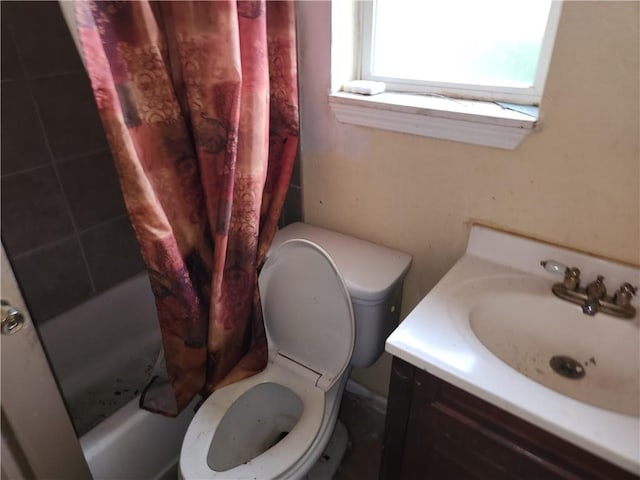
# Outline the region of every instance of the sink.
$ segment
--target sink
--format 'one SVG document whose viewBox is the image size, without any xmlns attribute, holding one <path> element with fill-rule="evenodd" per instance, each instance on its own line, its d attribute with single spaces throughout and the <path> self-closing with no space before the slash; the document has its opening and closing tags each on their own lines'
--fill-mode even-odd
<svg viewBox="0 0 640 480">
<path fill-rule="evenodd" d="M 551 294 L 548 281 L 528 276 L 504 276 L 497 278 L 488 278 L 464 284 L 452 293 L 449 301 L 452 315 L 466 315 L 473 334 L 490 352 L 516 371 L 540 384 L 577 400 L 608 410 L 634 416 L 640 416 L 640 380 L 638 363 L 640 358 L 640 340 L 637 323 L 605 315 L 585 316 L 580 307 L 557 298 Z"/>
<path fill-rule="evenodd" d="M 613 292 L 626 282 L 640 286 L 640 268 L 599 258 L 580 252 L 481 226 L 473 225 L 466 252 L 400 324 L 386 341 L 386 351 L 427 372 L 624 469 L 640 475 L 640 314 L 631 320 L 617 318 L 600 311 L 591 316 L 584 314 L 581 308 L 552 294 L 552 286 L 564 279 L 540 266 L 540 261 L 550 259 L 580 269 L 584 285 L 602 275 L 609 291 Z M 637 296 L 632 299 L 632 306 L 640 312 L 640 302 Z"/>
</svg>

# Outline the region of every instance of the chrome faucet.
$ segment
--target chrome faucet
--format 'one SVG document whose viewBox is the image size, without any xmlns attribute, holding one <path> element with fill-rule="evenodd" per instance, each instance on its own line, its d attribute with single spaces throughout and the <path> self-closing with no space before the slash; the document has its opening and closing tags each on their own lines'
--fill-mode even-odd
<svg viewBox="0 0 640 480">
<path fill-rule="evenodd" d="M 583 313 L 592 316 L 599 312 L 609 314 L 621 318 L 631 319 L 635 317 L 636 311 L 631 304 L 631 299 L 637 292 L 637 288 L 628 283 L 623 283 L 613 296 L 608 297 L 603 275 L 599 275 L 596 280 L 590 283 L 584 288 L 580 287 L 580 270 L 574 267 L 570 268 L 554 260 L 547 260 L 539 262 L 548 272 L 564 274 L 563 281 L 552 286 L 552 292 L 558 297 L 581 306 Z"/>
</svg>

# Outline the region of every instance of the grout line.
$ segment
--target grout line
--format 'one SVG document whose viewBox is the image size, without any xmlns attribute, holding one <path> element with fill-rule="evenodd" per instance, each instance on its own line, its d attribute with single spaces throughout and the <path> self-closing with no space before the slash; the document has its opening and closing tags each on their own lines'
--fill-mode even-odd
<svg viewBox="0 0 640 480">
<path fill-rule="evenodd" d="M 1 78 L 0 83 L 0 85 L 17 82 L 22 80 L 23 81 L 27 80 L 25 76 L 17 76 L 13 77 L 9 77 Z"/>
<path fill-rule="evenodd" d="M 70 75 L 85 73 L 86 75 L 86 71 L 82 67 L 78 67 L 80 68 L 68 70 L 56 72 L 32 75 L 26 72 L 23 67 L 24 78 L 30 81 L 36 81 L 42 79 L 48 79 Z"/>
<path fill-rule="evenodd" d="M 54 158 L 54 162 L 58 164 L 63 164 L 70 161 L 93 156 L 101 153 L 105 153 L 110 152 L 108 145 L 105 145 L 104 147 L 97 149 L 90 150 L 80 154 L 74 154 L 68 155 L 58 158 Z"/>
<path fill-rule="evenodd" d="M 27 168 L 22 170 L 1 175 L 2 179 L 12 178 L 19 175 L 31 173 L 37 170 L 42 169 L 49 167 L 51 167 L 51 163 L 49 162 L 36 166 Z"/>
<path fill-rule="evenodd" d="M 92 225 L 82 229 L 78 229 L 78 233 L 81 234 L 94 230 L 123 219 L 128 219 L 128 214 L 124 212 L 124 214 L 114 217 L 108 219 Z"/>
<path fill-rule="evenodd" d="M 82 240 L 78 237 L 83 234 L 123 219 L 128 218 L 128 214 L 123 214 L 81 229 L 74 230 L 73 234 L 66 235 L 57 239 L 42 245 L 26 250 L 15 255 L 11 255 L 11 259 L 17 260 L 45 249 L 62 243 L 77 237 L 80 244 Z"/>
<path fill-rule="evenodd" d="M 59 159 L 55 158 L 47 163 L 31 167 L 1 175 L 3 179 L 4 178 L 8 178 L 22 174 L 29 173 L 36 170 L 49 166 L 53 165 L 54 163 L 59 165 L 67 163 L 67 162 L 79 159 L 88 158 L 101 153 L 107 153 L 111 150 L 107 147 L 98 149 L 93 150 L 80 154 L 75 154 L 63 157 Z M 47 136 L 46 135 L 43 131 L 43 136 Z"/>
<path fill-rule="evenodd" d="M 19 254 L 9 256 L 13 260 L 19 260 L 23 258 L 32 254 L 37 253 L 50 247 L 52 247 L 73 239 L 76 238 L 75 232 L 47 243 L 30 249 L 19 253 Z"/>
</svg>

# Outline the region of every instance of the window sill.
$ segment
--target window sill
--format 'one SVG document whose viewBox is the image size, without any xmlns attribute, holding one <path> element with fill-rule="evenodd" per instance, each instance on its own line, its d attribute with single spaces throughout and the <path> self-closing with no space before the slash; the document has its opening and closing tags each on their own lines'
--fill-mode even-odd
<svg viewBox="0 0 640 480">
<path fill-rule="evenodd" d="M 339 122 L 429 137 L 505 149 L 514 150 L 536 127 L 538 118 L 505 108 L 495 103 L 454 99 L 442 97 L 392 93 L 388 92 L 373 96 L 368 96 L 343 92 L 331 93 L 328 101 Z"/>
</svg>

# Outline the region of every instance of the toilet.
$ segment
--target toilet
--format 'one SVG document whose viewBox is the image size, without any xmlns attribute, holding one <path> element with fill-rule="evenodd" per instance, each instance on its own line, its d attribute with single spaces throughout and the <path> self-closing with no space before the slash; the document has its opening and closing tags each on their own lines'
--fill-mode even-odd
<svg viewBox="0 0 640 480">
<path fill-rule="evenodd" d="M 181 479 L 290 479 L 303 478 L 312 471 L 334 433 L 341 398 L 352 366 L 367 367 L 382 354 L 385 340 L 398 322 L 403 281 L 411 262 L 410 255 L 304 223 L 293 223 L 277 233 L 259 276 L 259 284 L 269 351 L 268 366 L 259 374 L 219 389 L 207 398 L 193 418 L 184 438 L 179 461 L 179 471 Z"/>
</svg>

